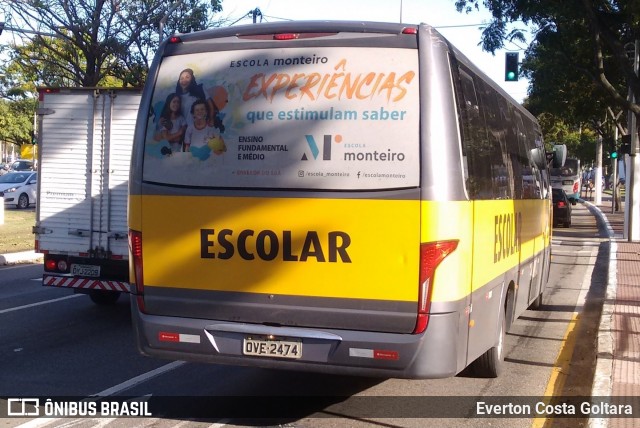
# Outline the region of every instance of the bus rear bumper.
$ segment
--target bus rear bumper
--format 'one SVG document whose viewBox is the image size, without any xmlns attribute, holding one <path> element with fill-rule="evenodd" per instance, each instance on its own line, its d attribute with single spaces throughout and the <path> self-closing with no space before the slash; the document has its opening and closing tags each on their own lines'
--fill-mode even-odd
<svg viewBox="0 0 640 428">
<path fill-rule="evenodd" d="M 441 378 L 453 376 L 465 367 L 459 367 L 459 352 L 464 352 L 458 345 L 459 312 L 430 315 L 428 329 L 422 334 L 405 334 L 270 326 L 144 314 L 139 311 L 132 295 L 132 317 L 139 351 L 146 356 L 175 360 L 302 371 L 336 374 L 394 378 Z M 266 340 L 280 340 L 288 343 L 300 341 L 302 345 L 300 358 L 271 357 L 243 355 L 244 341 L 248 338 Z"/>
</svg>

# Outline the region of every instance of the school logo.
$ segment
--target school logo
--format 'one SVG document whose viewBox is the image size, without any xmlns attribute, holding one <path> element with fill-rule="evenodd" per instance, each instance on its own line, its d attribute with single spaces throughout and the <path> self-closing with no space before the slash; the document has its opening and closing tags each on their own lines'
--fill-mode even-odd
<svg viewBox="0 0 640 428">
<path fill-rule="evenodd" d="M 334 136 L 330 135 L 323 135 L 322 156 L 322 160 L 331 160 L 331 143 L 333 142 L 340 143 L 342 140 L 342 135 L 336 135 Z M 305 138 L 311 152 L 310 153 L 314 160 L 317 160 L 320 154 L 320 150 L 318 145 L 316 141 L 312 135 L 305 135 Z M 310 159 L 305 151 L 302 156 L 301 160 L 305 161 Z"/>
</svg>

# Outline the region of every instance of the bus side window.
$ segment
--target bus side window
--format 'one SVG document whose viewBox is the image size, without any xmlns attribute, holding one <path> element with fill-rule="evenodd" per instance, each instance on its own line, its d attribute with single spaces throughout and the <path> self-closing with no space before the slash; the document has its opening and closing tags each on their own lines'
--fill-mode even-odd
<svg viewBox="0 0 640 428">
<path fill-rule="evenodd" d="M 505 132 L 503 127 L 497 92 L 489 85 L 486 82 L 478 81 L 481 111 L 483 111 L 486 120 L 487 132 L 489 142 L 487 155 L 482 159 L 484 164 L 490 166 L 493 199 L 510 199 L 513 195 L 508 168 L 508 158 L 503 149 L 505 136 Z"/>
<path fill-rule="evenodd" d="M 497 104 L 493 95 L 493 89 L 479 80 L 474 80 L 470 73 L 460 70 L 461 93 L 458 97 L 465 108 L 461 115 L 463 124 L 463 153 L 465 157 L 468 175 L 466 178 L 467 190 L 471 199 L 506 199 L 511 197 L 509 182 L 509 176 L 501 148 L 499 119 L 500 115 Z"/>
</svg>

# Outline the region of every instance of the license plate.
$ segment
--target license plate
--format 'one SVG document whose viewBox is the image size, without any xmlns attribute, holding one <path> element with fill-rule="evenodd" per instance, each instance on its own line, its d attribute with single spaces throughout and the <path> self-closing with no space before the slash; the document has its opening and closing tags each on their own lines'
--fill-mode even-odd
<svg viewBox="0 0 640 428">
<path fill-rule="evenodd" d="M 563 185 L 569 185 L 573 184 L 573 181 L 571 180 L 565 180 L 561 183 L 563 183 Z"/>
<path fill-rule="evenodd" d="M 96 265 L 71 264 L 71 273 L 74 275 L 92 277 L 100 277 L 100 266 Z"/>
<path fill-rule="evenodd" d="M 259 338 L 245 338 L 243 344 L 243 354 L 245 355 L 265 357 L 274 357 L 296 359 L 302 358 L 302 345 L 301 341 L 291 340 L 270 340 Z"/>
</svg>

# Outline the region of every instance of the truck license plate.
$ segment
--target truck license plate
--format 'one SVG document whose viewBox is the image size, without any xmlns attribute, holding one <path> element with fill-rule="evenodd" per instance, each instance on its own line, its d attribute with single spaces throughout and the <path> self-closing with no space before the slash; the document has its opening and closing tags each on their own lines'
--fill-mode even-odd
<svg viewBox="0 0 640 428">
<path fill-rule="evenodd" d="M 301 358 L 302 354 L 302 345 L 301 341 L 289 340 L 270 340 L 254 338 L 245 338 L 243 345 L 243 354 L 245 355 L 267 357 L 275 357 L 295 359 Z"/>
<path fill-rule="evenodd" d="M 100 277 L 100 266 L 96 265 L 71 264 L 71 273 L 74 275 L 90 277 Z"/>
</svg>

